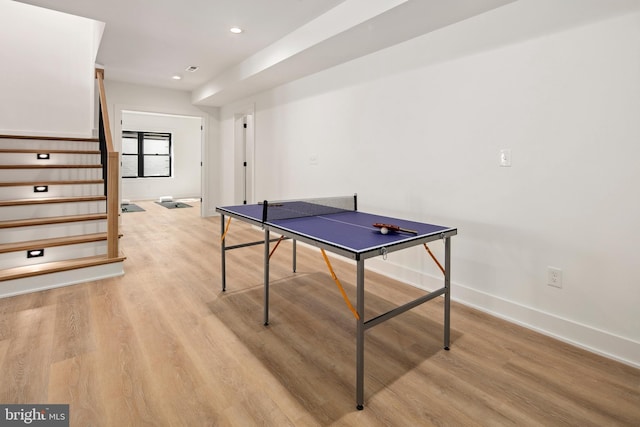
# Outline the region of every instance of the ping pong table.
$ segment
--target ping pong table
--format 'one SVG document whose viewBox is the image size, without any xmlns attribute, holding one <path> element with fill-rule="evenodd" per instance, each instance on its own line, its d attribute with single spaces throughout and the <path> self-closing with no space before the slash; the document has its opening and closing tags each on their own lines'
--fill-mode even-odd
<svg viewBox="0 0 640 427">
<path fill-rule="evenodd" d="M 219 207 L 215 209 L 221 216 L 221 232 L 222 290 L 226 291 L 226 251 L 264 243 L 264 325 L 269 324 L 269 283 L 270 243 L 279 239 L 272 239 L 270 233 L 278 234 L 282 238 L 293 239 L 293 271 L 296 271 L 296 240 L 321 249 L 340 255 L 355 261 L 357 266 L 356 297 L 356 307 L 353 311 L 356 319 L 356 408 L 361 411 L 364 406 L 364 332 L 377 325 L 439 296 L 444 296 L 444 349 L 449 351 L 450 337 L 450 288 L 451 266 L 451 237 L 457 234 L 456 228 L 442 226 L 365 213 L 357 210 L 357 195 L 344 197 L 282 201 Z M 443 287 L 365 321 L 365 260 L 377 256 L 385 257 L 389 253 L 424 244 L 428 252 L 432 255 L 426 244 L 436 240 L 444 240 L 444 268 L 434 259 L 444 274 Z M 229 229 L 231 217 L 264 229 L 264 240 L 229 246 L 225 245 L 225 237 Z M 372 224 L 394 224 L 408 231 L 390 231 L 384 234 Z M 329 268 L 333 274 L 328 259 L 324 256 Z M 345 302 L 351 307 L 345 293 Z"/>
</svg>

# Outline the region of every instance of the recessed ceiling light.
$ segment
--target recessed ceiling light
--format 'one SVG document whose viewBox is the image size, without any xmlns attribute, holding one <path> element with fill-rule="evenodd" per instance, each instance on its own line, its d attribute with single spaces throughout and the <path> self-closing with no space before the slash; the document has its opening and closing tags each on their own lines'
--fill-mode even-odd
<svg viewBox="0 0 640 427">
<path fill-rule="evenodd" d="M 174 75 L 173 74 L 172 79 L 177 80 L 181 80 L 182 78 L 182 76 L 178 75 Z"/>
<path fill-rule="evenodd" d="M 233 34 L 238 34 L 243 32 L 243 30 L 241 28 L 237 27 L 232 27 L 231 29 L 230 27 L 230 32 L 235 33 Z"/>
</svg>

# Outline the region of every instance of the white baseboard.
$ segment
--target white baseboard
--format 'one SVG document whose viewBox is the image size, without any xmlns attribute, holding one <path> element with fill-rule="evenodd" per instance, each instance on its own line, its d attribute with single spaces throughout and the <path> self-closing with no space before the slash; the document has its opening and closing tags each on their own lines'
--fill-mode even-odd
<svg viewBox="0 0 640 427">
<path fill-rule="evenodd" d="M 73 285 L 86 282 L 104 279 L 111 277 L 124 275 L 123 262 L 117 262 L 67 271 L 52 273 L 43 275 L 11 280 L 0 283 L 0 298 L 4 298 L 29 293 Z"/>
<path fill-rule="evenodd" d="M 479 310 L 578 347 L 640 369 L 640 343 L 601 330 L 548 313 L 528 307 L 457 284 L 455 284 L 455 300 Z"/>
<path fill-rule="evenodd" d="M 497 296 L 482 292 L 461 284 L 453 282 L 452 287 L 452 300 L 489 314 L 586 350 L 620 362 L 636 368 L 640 368 L 640 343 L 608 332 L 523 305 Z M 442 276 L 434 276 L 402 267 L 377 257 L 367 260 L 366 269 L 425 290 L 431 291 L 442 287 Z M 344 262 L 345 258 L 336 256 Z"/>
<path fill-rule="evenodd" d="M 640 343 L 627 338 L 615 335 L 608 332 L 545 312 L 524 305 L 482 292 L 458 283 L 452 283 L 451 299 L 455 301 L 473 308 L 586 350 L 623 363 L 636 368 L 640 368 Z M 442 286 L 442 278 L 407 269 L 397 265 L 376 258 L 367 261 L 367 269 L 404 282 L 425 290 L 433 290 Z"/>
</svg>

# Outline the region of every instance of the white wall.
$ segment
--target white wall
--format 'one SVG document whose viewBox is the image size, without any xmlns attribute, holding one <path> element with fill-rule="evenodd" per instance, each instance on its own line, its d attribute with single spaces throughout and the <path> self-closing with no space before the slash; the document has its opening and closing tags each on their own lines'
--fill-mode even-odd
<svg viewBox="0 0 640 427">
<path fill-rule="evenodd" d="M 202 169 L 202 194 L 203 200 L 202 211 L 203 215 L 214 215 L 216 206 L 220 204 L 220 185 L 218 176 L 219 162 L 219 129 L 218 108 L 209 108 L 209 109 L 193 106 L 191 102 L 190 93 L 186 91 L 165 89 L 123 83 L 109 80 L 108 67 L 105 71 L 105 88 L 111 122 L 112 131 L 114 135 L 121 135 L 122 127 L 122 111 L 129 111 L 146 112 L 197 117 L 201 118 L 204 128 L 204 144 L 202 158 L 204 165 Z M 115 138 L 115 143 L 119 152 L 121 142 L 120 138 Z M 175 197 L 182 197 L 182 195 L 163 193 L 159 195 L 171 195 Z M 123 194 L 122 198 L 128 198 Z"/>
<path fill-rule="evenodd" d="M 201 197 L 201 125 L 202 119 L 198 117 L 182 116 L 125 111 L 122 115 L 122 130 L 171 133 L 172 177 L 126 178 L 122 179 L 121 194 L 122 199 L 139 200 L 148 200 L 157 199 L 162 196 L 173 196 L 175 199 Z M 121 138 L 120 133 L 113 138 Z"/>
<path fill-rule="evenodd" d="M 256 200 L 359 193 L 359 209 L 458 227 L 459 235 L 454 238 L 452 271 L 454 299 L 630 364 L 640 367 L 640 264 L 635 244 L 640 236 L 640 201 L 636 187 L 640 180 L 640 54 L 640 14 L 633 14 L 518 39 L 468 48 L 489 29 L 528 20 L 525 11 L 516 3 L 510 21 L 500 21 L 502 9 L 482 16 L 224 107 L 221 111 L 222 203 L 233 203 L 233 115 L 246 103 L 255 103 Z M 368 266 L 421 287 L 434 288 L 441 276 L 422 248 L 391 254 L 387 261 L 372 260 Z M 563 289 L 546 286 L 548 265 L 563 269 Z M 512 149 L 512 168 L 498 167 L 499 149 Z M 310 165 L 311 156 L 316 156 L 318 165 Z M 442 245 L 432 245 L 442 256 Z"/>
<path fill-rule="evenodd" d="M 94 128 L 94 64 L 104 25 L 100 22 L 11 1 L 1 0 L 0 5 L 0 75 L 0 133 L 10 134 L 85 137 L 90 137 Z"/>
</svg>

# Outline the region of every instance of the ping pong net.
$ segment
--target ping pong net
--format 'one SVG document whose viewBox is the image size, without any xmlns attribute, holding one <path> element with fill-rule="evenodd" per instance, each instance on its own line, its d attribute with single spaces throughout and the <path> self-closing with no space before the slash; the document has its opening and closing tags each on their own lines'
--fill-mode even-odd
<svg viewBox="0 0 640 427">
<path fill-rule="evenodd" d="M 307 199 L 276 201 L 268 201 L 266 199 L 263 203 L 263 210 L 262 221 L 263 223 L 275 220 L 279 220 L 324 215 L 348 211 L 357 211 L 357 195 L 350 196 L 345 196 Z"/>
</svg>

